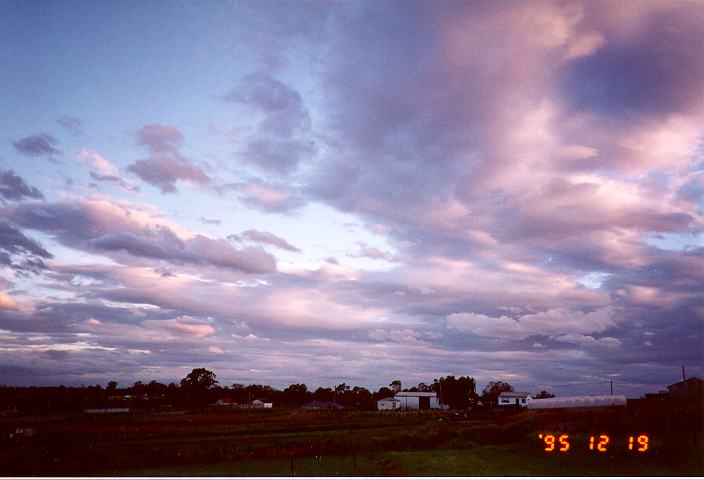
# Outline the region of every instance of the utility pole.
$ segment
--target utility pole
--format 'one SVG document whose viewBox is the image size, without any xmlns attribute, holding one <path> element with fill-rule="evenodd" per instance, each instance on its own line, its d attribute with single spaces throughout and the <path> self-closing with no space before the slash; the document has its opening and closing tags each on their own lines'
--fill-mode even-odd
<svg viewBox="0 0 704 480">
<path fill-rule="evenodd" d="M 611 396 L 613 396 L 613 382 L 611 379 L 610 384 Z"/>
<path fill-rule="evenodd" d="M 682 369 L 682 377 L 684 382 L 686 379 L 685 372 L 685 368 L 683 364 Z"/>
</svg>

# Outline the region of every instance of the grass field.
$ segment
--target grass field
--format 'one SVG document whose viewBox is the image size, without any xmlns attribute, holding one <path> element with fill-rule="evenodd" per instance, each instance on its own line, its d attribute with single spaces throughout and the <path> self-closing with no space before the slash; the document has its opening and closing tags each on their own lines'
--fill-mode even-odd
<svg viewBox="0 0 704 480">
<path fill-rule="evenodd" d="M 643 424 L 643 420 L 621 411 L 599 417 L 571 414 L 572 418 L 533 415 L 529 413 L 490 419 L 453 422 L 434 414 L 384 415 L 374 412 L 364 413 L 280 411 L 256 412 L 105 415 L 0 420 L 2 432 L 12 431 L 19 425 L 31 425 L 37 435 L 20 441 L 8 441 L 4 433 L 0 442 L 0 475 L 84 475 L 167 476 L 190 475 L 265 476 L 379 476 L 402 475 L 414 476 L 629 475 L 704 475 L 704 452 L 700 427 L 686 429 L 687 422 L 666 422 Z M 536 434 L 546 428 L 571 428 L 572 449 L 566 453 L 546 453 Z M 582 419 L 597 429 L 615 428 L 613 448 L 603 455 L 588 450 Z M 627 451 L 623 442 L 625 433 L 637 427 L 648 431 L 652 438 L 649 451 L 643 454 Z"/>
</svg>

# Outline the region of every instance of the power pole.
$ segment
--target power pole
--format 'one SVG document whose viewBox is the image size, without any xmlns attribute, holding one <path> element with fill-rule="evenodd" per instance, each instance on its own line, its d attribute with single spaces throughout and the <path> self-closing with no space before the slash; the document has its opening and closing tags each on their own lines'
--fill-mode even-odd
<svg viewBox="0 0 704 480">
<path fill-rule="evenodd" d="M 611 396 L 613 396 L 613 382 L 611 379 L 610 384 Z"/>
<path fill-rule="evenodd" d="M 683 364 L 682 369 L 683 382 L 684 381 L 686 380 L 685 372 L 685 368 Z"/>
</svg>

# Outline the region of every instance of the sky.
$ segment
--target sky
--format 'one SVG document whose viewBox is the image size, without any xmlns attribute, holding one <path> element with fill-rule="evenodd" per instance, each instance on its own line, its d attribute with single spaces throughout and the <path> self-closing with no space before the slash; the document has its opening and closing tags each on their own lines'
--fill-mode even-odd
<svg viewBox="0 0 704 480">
<path fill-rule="evenodd" d="M 311 389 L 343 383 L 377 389 L 398 378 L 406 388 L 447 375 L 475 377 L 479 391 L 491 380 L 504 380 L 519 390 L 564 395 L 610 393 L 637 396 L 662 389 L 686 376 L 704 376 L 704 17 L 702 2 L 400 1 L 151 1 L 0 1 L 0 385 L 86 385 L 146 381 L 177 382 L 197 366 L 215 371 L 221 385 L 260 383 L 280 388 L 303 382 Z"/>
</svg>

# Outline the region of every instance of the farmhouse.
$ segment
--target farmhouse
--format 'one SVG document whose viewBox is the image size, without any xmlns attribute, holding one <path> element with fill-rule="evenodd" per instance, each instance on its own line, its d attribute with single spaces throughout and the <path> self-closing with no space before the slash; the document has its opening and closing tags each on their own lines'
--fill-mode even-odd
<svg viewBox="0 0 704 480">
<path fill-rule="evenodd" d="M 377 410 L 395 410 L 401 408 L 401 401 L 393 397 L 389 397 L 382 399 L 378 400 L 377 405 Z"/>
<path fill-rule="evenodd" d="M 436 393 L 432 392 L 397 392 L 392 399 L 398 401 L 398 409 L 409 410 L 416 410 L 439 409 L 443 408 L 437 398 Z"/>
<path fill-rule="evenodd" d="M 527 405 L 529 409 L 548 409 L 571 408 L 591 408 L 617 406 L 625 406 L 627 401 L 625 395 L 607 395 L 603 396 L 583 396 L 561 397 L 542 399 L 530 399 Z"/>
<path fill-rule="evenodd" d="M 498 399 L 498 406 L 510 406 L 517 405 L 523 407 L 527 407 L 528 401 L 532 399 L 529 393 L 525 392 L 500 392 Z"/>
</svg>

